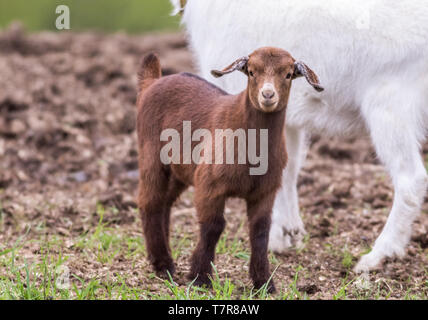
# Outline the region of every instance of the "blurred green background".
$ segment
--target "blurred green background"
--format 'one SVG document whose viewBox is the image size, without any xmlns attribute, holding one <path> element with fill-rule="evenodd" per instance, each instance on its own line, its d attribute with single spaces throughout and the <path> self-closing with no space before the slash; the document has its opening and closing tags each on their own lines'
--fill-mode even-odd
<svg viewBox="0 0 428 320">
<path fill-rule="evenodd" d="M 176 30 L 178 27 L 178 17 L 171 17 L 170 14 L 172 7 L 169 0 L 0 0 L 0 30 L 6 27 L 13 21 L 21 21 L 28 31 L 49 30 L 56 30 L 55 23 L 57 17 L 55 10 L 58 5 L 68 5 L 70 10 L 71 31 L 95 30 L 107 32 L 125 31 L 131 33 L 139 33 L 158 30 Z"/>
</svg>

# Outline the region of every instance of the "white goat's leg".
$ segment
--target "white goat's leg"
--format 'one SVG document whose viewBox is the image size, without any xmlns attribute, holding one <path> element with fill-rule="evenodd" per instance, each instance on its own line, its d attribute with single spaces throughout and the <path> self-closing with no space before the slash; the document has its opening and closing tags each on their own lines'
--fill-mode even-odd
<svg viewBox="0 0 428 320">
<path fill-rule="evenodd" d="M 299 247 L 306 232 L 299 213 L 299 209 L 297 189 L 297 180 L 301 165 L 306 156 L 306 150 L 305 135 L 303 130 L 292 128 L 289 126 L 285 129 L 288 158 L 288 162 L 283 174 L 282 188 L 278 193 L 275 200 L 273 211 L 269 242 L 269 249 L 275 252 L 280 253 L 293 246 Z"/>
<path fill-rule="evenodd" d="M 370 253 L 362 257 L 355 268 L 355 272 L 367 272 L 377 267 L 385 257 L 401 256 L 405 255 L 405 249 L 410 239 L 412 230 L 412 224 L 419 213 L 427 189 L 427 174 L 421 157 L 420 150 L 421 129 L 416 106 L 406 105 L 402 95 L 395 100 L 391 95 L 388 100 L 391 104 L 384 107 L 376 106 L 370 110 L 366 110 L 365 115 L 372 139 L 378 155 L 386 167 L 391 176 L 395 192 L 393 204 L 390 214 L 382 232 L 376 241 Z M 404 104 L 393 106 L 392 104 L 401 100 Z M 410 93 L 407 97 L 413 97 Z"/>
</svg>

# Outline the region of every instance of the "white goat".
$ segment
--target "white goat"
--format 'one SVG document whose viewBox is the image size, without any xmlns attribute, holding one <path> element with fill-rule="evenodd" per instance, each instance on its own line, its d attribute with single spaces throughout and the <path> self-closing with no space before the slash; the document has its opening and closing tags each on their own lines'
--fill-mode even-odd
<svg viewBox="0 0 428 320">
<path fill-rule="evenodd" d="M 316 93 L 303 82 L 295 82 L 288 107 L 286 138 L 290 157 L 283 179 L 283 187 L 277 196 L 273 214 L 273 223 L 270 235 L 270 249 L 280 253 L 290 246 L 299 244 L 305 232 L 299 213 L 298 198 L 296 185 L 299 170 L 306 153 L 304 130 L 329 135 L 360 135 L 365 132 L 369 133 L 378 155 L 391 176 L 395 191 L 393 205 L 387 222 L 370 253 L 362 257 L 355 269 L 358 273 L 368 271 L 378 266 L 384 257 L 403 256 L 411 235 L 412 224 L 419 213 L 427 187 L 427 175 L 420 153 L 420 145 L 424 142 L 428 125 L 428 0 L 265 0 L 188 0 L 182 19 L 187 28 L 192 48 L 199 63 L 201 75 L 230 92 L 238 92 L 245 88 L 246 82 L 244 77 L 238 74 L 215 80 L 210 75 L 210 70 L 226 64 L 238 56 L 243 56 L 259 46 L 272 46 L 285 48 L 316 69 L 326 90 L 321 94 Z M 171 0 L 178 13 L 180 0 Z"/>
</svg>

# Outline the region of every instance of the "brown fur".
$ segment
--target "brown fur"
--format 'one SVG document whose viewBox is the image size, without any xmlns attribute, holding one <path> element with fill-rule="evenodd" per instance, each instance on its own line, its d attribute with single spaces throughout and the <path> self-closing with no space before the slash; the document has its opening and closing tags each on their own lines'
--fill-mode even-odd
<svg viewBox="0 0 428 320">
<path fill-rule="evenodd" d="M 191 259 L 190 280 L 197 278 L 196 284 L 208 284 L 216 244 L 225 226 L 224 211 L 225 202 L 228 197 L 239 197 L 246 200 L 250 230 L 251 251 L 250 274 L 255 286 L 259 288 L 269 280 L 268 243 L 272 209 L 276 192 L 280 187 L 282 173 L 287 161 L 284 131 L 286 108 L 290 90 L 295 60 L 284 50 L 272 48 L 264 48 L 256 51 L 249 58 L 248 64 L 241 71 L 253 74 L 248 80 L 248 89 L 237 95 L 229 95 L 217 87 L 194 75 L 188 74 L 179 74 L 160 78 L 160 64 L 155 55 L 149 55 L 144 59 L 140 73 L 139 81 L 140 91 L 137 104 L 138 109 L 137 124 L 138 136 L 140 180 L 139 185 L 139 204 L 149 258 L 157 273 L 163 275 L 174 272 L 174 265 L 169 248 L 169 222 L 171 206 L 186 187 L 193 185 L 195 189 L 194 200 L 200 226 L 200 239 Z M 182 123 L 185 119 L 192 121 L 192 131 L 201 128 L 211 130 L 214 141 L 214 129 L 221 129 L 265 129 L 269 129 L 268 158 L 268 172 L 261 176 L 250 176 L 249 171 L 249 164 L 212 164 L 164 165 L 160 160 L 160 151 L 165 142 L 160 141 L 161 130 L 173 128 L 182 134 Z M 259 90 L 268 76 L 278 89 L 279 101 L 277 108 L 272 112 L 263 112 L 257 98 Z M 274 290 L 273 281 L 269 285 L 270 292 Z M 235 144 L 235 163 L 238 149 Z M 198 143 L 192 141 L 192 148 Z M 256 148 L 258 155 L 260 146 Z"/>
</svg>

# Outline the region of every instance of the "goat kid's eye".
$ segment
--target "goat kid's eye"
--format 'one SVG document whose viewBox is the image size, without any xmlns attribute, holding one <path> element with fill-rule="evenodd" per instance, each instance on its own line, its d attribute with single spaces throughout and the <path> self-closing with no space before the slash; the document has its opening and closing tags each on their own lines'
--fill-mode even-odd
<svg viewBox="0 0 428 320">
<path fill-rule="evenodd" d="M 292 75 L 291 73 L 288 73 L 286 77 L 286 79 L 291 79 Z"/>
<path fill-rule="evenodd" d="M 254 73 L 251 71 L 249 71 L 249 75 L 252 77 L 254 77 Z"/>
</svg>

